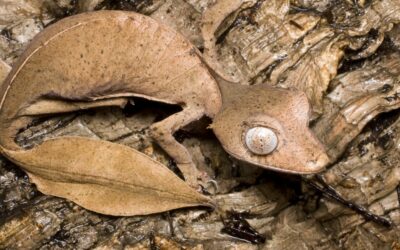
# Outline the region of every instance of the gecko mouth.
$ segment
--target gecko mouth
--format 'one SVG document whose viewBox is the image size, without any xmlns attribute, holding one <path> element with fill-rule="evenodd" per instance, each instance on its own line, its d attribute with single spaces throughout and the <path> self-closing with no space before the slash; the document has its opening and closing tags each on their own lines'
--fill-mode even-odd
<svg viewBox="0 0 400 250">
<path fill-rule="evenodd" d="M 247 159 L 240 155 L 236 154 L 224 147 L 223 147 L 226 152 L 233 157 L 238 160 L 249 164 L 255 166 L 274 171 L 290 174 L 311 174 L 318 173 L 324 170 L 327 165 L 330 161 L 326 154 L 322 153 L 314 160 L 307 161 L 305 164 L 301 164 L 302 167 L 298 167 L 294 169 L 287 168 L 283 167 L 278 167 L 271 164 L 264 164 L 259 162 L 255 160 L 251 160 Z"/>
</svg>

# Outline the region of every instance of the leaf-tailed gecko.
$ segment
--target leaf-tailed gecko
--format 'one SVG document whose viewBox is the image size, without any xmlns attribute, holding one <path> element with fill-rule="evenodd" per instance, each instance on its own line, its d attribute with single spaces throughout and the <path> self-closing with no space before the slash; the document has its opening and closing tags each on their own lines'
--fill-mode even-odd
<svg viewBox="0 0 400 250">
<path fill-rule="evenodd" d="M 130 12 L 114 11 L 98 11 L 65 18 L 48 27 L 33 40 L 14 66 L 0 89 L 0 149 L 3 154 L 29 172 L 35 168 L 29 161 L 30 157 L 38 157 L 38 151 L 22 149 L 14 140 L 17 132 L 29 125 L 36 117 L 104 106 L 124 106 L 128 98 L 139 97 L 164 103 L 180 105 L 182 110 L 151 126 L 151 135 L 156 141 L 175 161 L 189 183 L 195 184 L 197 176 L 196 168 L 187 149 L 173 138 L 173 133 L 186 125 L 205 116 L 211 117 L 212 122 L 210 126 L 226 151 L 235 158 L 261 167 L 289 173 L 302 174 L 314 173 L 322 170 L 329 161 L 323 146 L 312 133 L 308 126 L 310 108 L 306 96 L 299 91 L 282 89 L 259 85 L 250 86 L 230 83 L 212 75 L 202 60 L 200 52 L 180 34 L 148 17 Z M 45 147 L 51 153 L 58 154 L 63 153 L 58 151 L 51 152 L 51 144 L 67 142 L 75 137 L 63 137 L 54 139 L 46 140 L 36 147 Z M 82 160 L 78 152 L 69 164 Z M 111 144 L 108 149 L 112 152 L 119 149 Z M 19 159 L 22 151 L 25 159 Z M 81 141 L 92 139 L 80 138 Z"/>
</svg>

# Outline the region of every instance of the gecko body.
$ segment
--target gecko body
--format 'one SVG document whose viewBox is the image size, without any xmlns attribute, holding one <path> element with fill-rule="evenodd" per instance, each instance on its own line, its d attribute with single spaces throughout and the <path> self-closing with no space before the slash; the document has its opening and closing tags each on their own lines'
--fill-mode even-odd
<svg viewBox="0 0 400 250">
<path fill-rule="evenodd" d="M 19 165 L 32 176 L 41 168 L 40 162 L 34 165 L 30 159 L 40 157 L 35 148 L 26 150 L 15 143 L 15 136 L 21 129 L 26 128 L 35 118 L 49 115 L 105 106 L 124 106 L 129 98 L 138 97 L 169 104 L 181 105 L 182 110 L 151 126 L 151 135 L 156 141 L 175 161 L 189 183 L 196 183 L 196 169 L 191 157 L 186 148 L 174 139 L 173 134 L 182 127 L 207 115 L 214 121 L 210 126 L 226 151 L 237 159 L 262 167 L 284 172 L 301 174 L 320 172 L 329 161 L 324 149 L 308 127 L 309 112 L 310 108 L 307 99 L 304 94 L 298 91 L 274 88 L 263 85 L 248 86 L 230 83 L 212 75 L 204 63 L 198 50 L 180 34 L 148 17 L 136 13 L 119 11 L 98 11 L 65 18 L 47 28 L 33 40 L 14 66 L 0 89 L 0 150 L 5 156 Z M 57 142 L 57 145 L 75 140 L 73 137 L 61 137 L 54 139 L 46 140 L 36 147 Z M 78 153 L 70 164 L 83 160 Z M 108 150 L 117 152 L 119 147 L 110 145 Z M 80 141 L 92 139 L 79 138 Z M 95 141 L 87 145 L 96 145 Z"/>
</svg>

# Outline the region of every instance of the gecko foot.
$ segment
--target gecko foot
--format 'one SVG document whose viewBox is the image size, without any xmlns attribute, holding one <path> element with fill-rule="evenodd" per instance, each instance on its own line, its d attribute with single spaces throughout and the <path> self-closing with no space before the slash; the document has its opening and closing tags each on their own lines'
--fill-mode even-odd
<svg viewBox="0 0 400 250">
<path fill-rule="evenodd" d="M 217 181 L 215 180 L 206 172 L 199 171 L 198 178 L 197 177 L 199 187 L 198 191 L 203 193 L 205 194 L 214 195 L 219 192 L 219 187 Z"/>
<path fill-rule="evenodd" d="M 177 164 L 178 169 L 179 168 L 183 175 L 187 184 L 196 190 L 201 193 L 215 194 L 219 190 L 217 182 L 210 177 L 207 173 L 202 171 L 198 171 L 194 163 L 188 163 L 186 164 Z"/>
</svg>

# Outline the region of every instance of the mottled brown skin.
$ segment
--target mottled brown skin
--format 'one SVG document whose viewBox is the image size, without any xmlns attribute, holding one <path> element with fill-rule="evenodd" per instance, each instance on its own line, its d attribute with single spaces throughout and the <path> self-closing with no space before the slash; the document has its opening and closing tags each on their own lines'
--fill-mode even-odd
<svg viewBox="0 0 400 250">
<path fill-rule="evenodd" d="M 322 171 L 329 161 L 323 146 L 316 138 L 308 126 L 310 114 L 310 107 L 306 95 L 302 92 L 294 90 L 289 90 L 271 87 L 264 85 L 254 85 L 250 86 L 238 85 L 232 88 L 231 84 L 220 79 L 219 82 L 223 98 L 223 106 L 221 110 L 213 120 L 212 128 L 217 137 L 226 151 L 231 155 L 240 160 L 262 167 L 282 172 L 298 174 L 308 174 Z M 244 137 L 247 130 L 258 126 L 270 128 L 274 131 L 278 138 L 278 146 L 273 152 L 267 155 L 256 155 L 249 151 L 245 145 Z"/>
<path fill-rule="evenodd" d="M 16 152 L 23 150 L 14 141 L 15 136 L 21 128 L 26 127 L 36 116 L 68 112 L 102 106 L 123 106 L 129 97 L 142 97 L 150 100 L 181 105 L 183 110 L 153 125 L 151 135 L 166 152 L 175 160 L 189 182 L 193 184 L 196 177 L 194 163 L 186 148 L 174 139 L 172 133 L 191 122 L 207 116 L 215 120 L 211 126 L 225 149 L 236 158 L 259 166 L 284 172 L 299 173 L 312 173 L 321 171 L 328 161 L 323 147 L 308 129 L 309 107 L 306 97 L 298 92 L 261 86 L 233 86 L 221 80 L 219 86 L 199 57 L 197 50 L 185 39 L 174 31 L 148 17 L 129 12 L 113 11 L 99 11 L 65 18 L 46 29 L 34 39 L 15 65 L 0 89 L 0 150 L 9 158 L 18 163 Z M 276 131 L 279 141 L 277 149 L 267 156 L 256 156 L 248 151 L 243 142 L 244 129 L 256 125 L 263 125 Z M 29 172 L 28 166 L 21 166 Z"/>
</svg>

